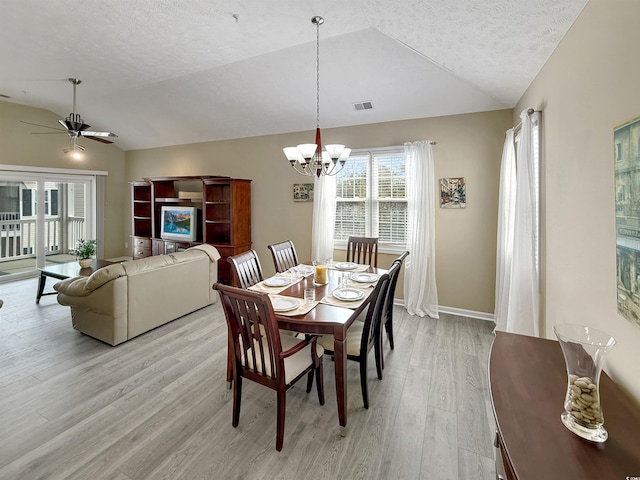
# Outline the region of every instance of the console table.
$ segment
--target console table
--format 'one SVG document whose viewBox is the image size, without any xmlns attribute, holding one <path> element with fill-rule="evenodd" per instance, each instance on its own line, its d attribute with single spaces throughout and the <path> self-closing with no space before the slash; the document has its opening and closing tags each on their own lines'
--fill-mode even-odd
<svg viewBox="0 0 640 480">
<path fill-rule="evenodd" d="M 497 478 L 512 480 L 566 479 L 577 480 L 620 480 L 640 478 L 640 409 L 635 401 L 619 387 L 603 371 L 600 384 L 600 394 L 604 416 L 604 425 L 609 435 L 608 441 L 599 444 L 586 441 L 571 432 L 560 422 L 567 382 L 565 365 L 560 346 L 556 341 L 501 332 L 497 332 L 491 349 L 489 369 L 491 399 L 497 427 L 496 445 L 498 449 L 496 463 Z"/>
</svg>

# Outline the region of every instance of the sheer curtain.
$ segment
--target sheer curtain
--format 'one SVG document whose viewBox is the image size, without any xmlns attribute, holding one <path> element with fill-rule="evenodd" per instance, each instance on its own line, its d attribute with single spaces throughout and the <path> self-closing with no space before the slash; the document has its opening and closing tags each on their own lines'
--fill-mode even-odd
<svg viewBox="0 0 640 480">
<path fill-rule="evenodd" d="M 537 175 L 535 161 L 536 149 L 533 140 L 533 130 L 534 126 L 528 111 L 524 110 L 521 114 L 522 126 L 517 146 L 514 215 L 512 249 L 498 254 L 504 259 L 511 255 L 511 266 L 502 276 L 497 271 L 497 283 L 504 282 L 500 296 L 500 310 L 496 309 L 496 329 L 533 336 L 539 336 L 539 297 L 537 259 Z M 498 218 L 505 218 L 506 213 L 501 211 Z"/>
<path fill-rule="evenodd" d="M 336 176 L 322 176 L 318 178 L 314 176 L 314 194 L 313 209 L 312 232 L 312 260 L 321 260 L 328 259 L 333 257 L 333 243 L 335 222 L 336 202 Z"/>
<path fill-rule="evenodd" d="M 435 189 L 434 166 L 431 142 L 427 140 L 404 144 L 407 161 L 406 167 L 408 214 L 407 222 L 408 228 L 407 248 L 410 254 L 406 261 L 404 281 L 404 294 L 405 306 L 409 314 L 421 316 L 427 315 L 433 318 L 438 318 L 438 303 L 435 273 L 435 200 L 437 196 Z"/>
</svg>

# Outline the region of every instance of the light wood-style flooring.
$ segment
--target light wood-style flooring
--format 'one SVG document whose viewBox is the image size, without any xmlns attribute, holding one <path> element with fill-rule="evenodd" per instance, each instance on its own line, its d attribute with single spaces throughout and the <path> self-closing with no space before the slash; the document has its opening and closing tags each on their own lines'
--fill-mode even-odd
<svg viewBox="0 0 640 480">
<path fill-rule="evenodd" d="M 284 445 L 282 452 L 275 451 L 275 392 L 245 380 L 240 425 L 236 430 L 231 425 L 232 396 L 225 383 L 226 353 L 226 324 L 219 303 L 191 314 L 114 348 L 71 329 L 70 310 L 58 304 L 55 296 L 44 296 L 39 305 L 35 305 L 36 279 L 0 284 L 4 306 L 0 311 L 0 479 L 156 480 L 201 479 L 371 479 L 495 480 L 492 418 L 487 383 L 487 366 L 493 323 L 445 314 L 436 320 L 409 316 L 403 308 L 395 307 L 396 349 L 391 351 L 385 338 L 385 368 L 382 382 L 376 378 L 372 351 L 369 372 L 370 409 L 363 409 L 357 363 L 348 362 L 348 437 L 339 436 L 332 360 L 324 356 L 326 405 L 319 406 L 315 389 L 306 395 L 304 380 L 288 392 Z"/>
</svg>

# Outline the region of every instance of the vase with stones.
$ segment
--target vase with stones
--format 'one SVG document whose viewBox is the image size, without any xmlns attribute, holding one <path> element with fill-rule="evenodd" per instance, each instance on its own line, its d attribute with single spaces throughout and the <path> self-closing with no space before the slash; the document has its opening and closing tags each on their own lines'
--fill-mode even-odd
<svg viewBox="0 0 640 480">
<path fill-rule="evenodd" d="M 604 427 L 604 418 L 599 391 L 600 376 L 606 354 L 616 343 L 614 338 L 604 332 L 585 326 L 570 324 L 558 324 L 553 327 L 555 334 L 559 341 L 564 356 L 568 377 L 567 390 L 564 403 L 564 411 L 561 416 L 562 423 L 572 432 L 585 439 L 595 442 L 603 442 L 607 440 L 608 434 Z"/>
</svg>

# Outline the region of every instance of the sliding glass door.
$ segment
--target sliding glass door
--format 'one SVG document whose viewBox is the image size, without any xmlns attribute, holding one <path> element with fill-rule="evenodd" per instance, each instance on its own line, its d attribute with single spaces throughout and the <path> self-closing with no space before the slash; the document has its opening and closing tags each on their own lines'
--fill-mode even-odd
<svg viewBox="0 0 640 480">
<path fill-rule="evenodd" d="M 38 269 L 46 265 L 71 261 L 75 259 L 71 252 L 79 239 L 96 238 L 95 209 L 96 211 L 95 177 L 87 176 L 52 174 L 39 174 L 27 172 L 0 172 L 0 281 L 10 279 L 35 275 Z"/>
</svg>

